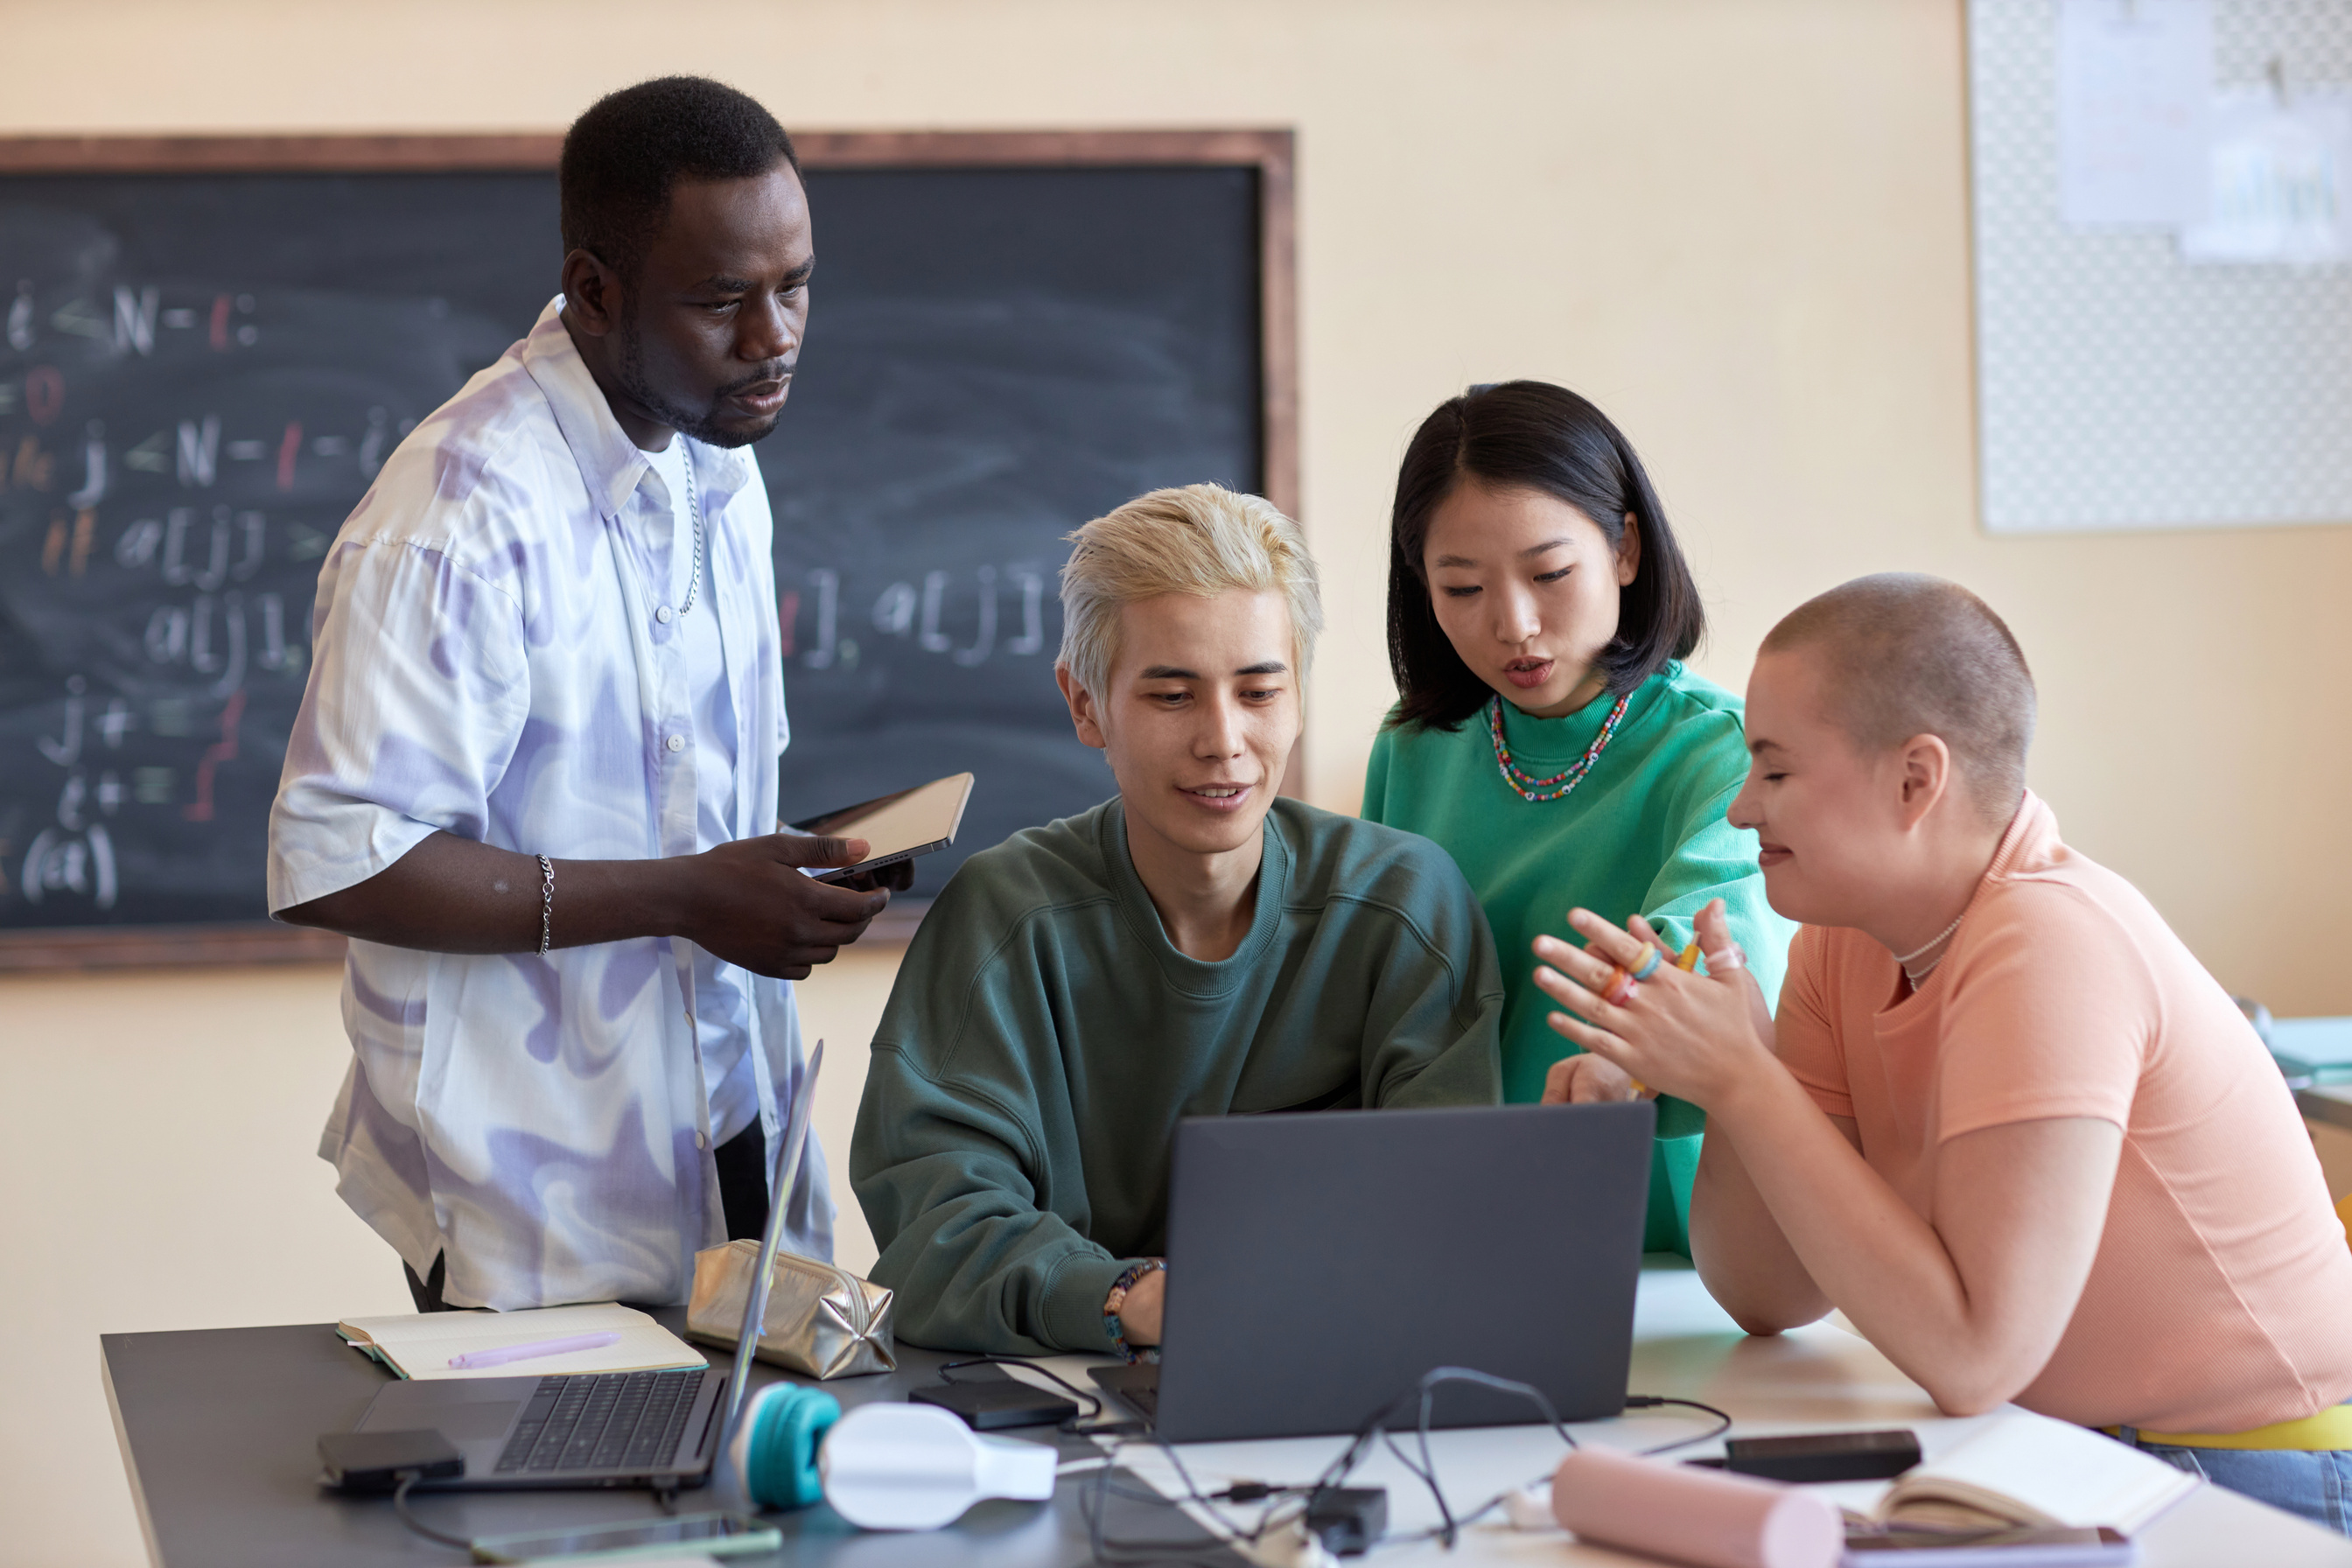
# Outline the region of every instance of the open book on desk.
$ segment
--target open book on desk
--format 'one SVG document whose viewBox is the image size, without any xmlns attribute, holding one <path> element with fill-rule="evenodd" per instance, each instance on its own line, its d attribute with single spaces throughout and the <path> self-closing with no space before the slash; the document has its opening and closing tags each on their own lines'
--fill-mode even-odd
<svg viewBox="0 0 2352 1568">
<path fill-rule="evenodd" d="M 374 1357 L 403 1377 L 420 1380 L 499 1376 L 620 1373 L 705 1367 L 707 1359 L 641 1310 L 610 1303 L 495 1312 L 458 1311 L 356 1318 L 336 1324 L 337 1332 L 352 1346 Z M 450 1359 L 458 1354 L 604 1332 L 618 1335 L 612 1344 L 470 1369 L 450 1367 Z"/>
<path fill-rule="evenodd" d="M 1937 1458 L 1919 1464 L 1891 1483 L 1864 1522 L 1920 1531 L 1980 1530 L 2006 1524 L 2042 1527 L 2109 1527 L 2128 1537 L 2202 1483 L 2197 1477 L 2097 1432 L 2023 1410 L 2000 1412 Z"/>
</svg>

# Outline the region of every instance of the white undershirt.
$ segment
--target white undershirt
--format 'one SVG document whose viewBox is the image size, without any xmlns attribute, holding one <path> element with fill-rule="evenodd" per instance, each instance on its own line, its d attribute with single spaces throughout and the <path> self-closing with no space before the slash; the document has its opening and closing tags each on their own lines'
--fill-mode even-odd
<svg viewBox="0 0 2352 1568">
<path fill-rule="evenodd" d="M 711 542 L 706 531 L 702 550 L 701 580 L 690 612 L 679 616 L 691 711 L 697 789 L 696 848 L 699 852 L 733 840 L 739 736 L 742 731 L 727 677 L 711 566 Z M 714 1146 L 740 1133 L 758 1114 L 756 1086 L 751 1057 L 751 977 L 698 947 L 693 949 L 694 1005 Z M 684 605 L 695 547 L 684 437 L 674 436 L 666 450 L 649 454 L 672 497 L 674 539 L 670 560 L 673 605 Z"/>
</svg>

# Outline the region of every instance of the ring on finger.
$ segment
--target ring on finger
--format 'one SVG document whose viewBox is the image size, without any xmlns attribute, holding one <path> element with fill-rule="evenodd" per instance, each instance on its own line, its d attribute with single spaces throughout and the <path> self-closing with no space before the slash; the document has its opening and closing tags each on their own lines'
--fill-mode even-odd
<svg viewBox="0 0 2352 1568">
<path fill-rule="evenodd" d="M 1747 967 L 1747 958 L 1743 948 L 1734 941 L 1717 952 L 1705 954 L 1709 973 L 1721 973 Z"/>
</svg>

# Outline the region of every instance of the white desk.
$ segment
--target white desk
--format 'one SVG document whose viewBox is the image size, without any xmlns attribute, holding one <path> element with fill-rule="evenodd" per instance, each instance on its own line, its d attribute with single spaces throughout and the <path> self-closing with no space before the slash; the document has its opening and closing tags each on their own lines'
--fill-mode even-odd
<svg viewBox="0 0 2352 1568">
<path fill-rule="evenodd" d="M 1718 1406 L 1737 1418 L 1733 1436 L 1759 1436 L 1785 1431 L 1903 1426 L 1914 1429 L 1930 1458 L 1967 1434 L 1977 1420 L 1944 1418 L 1923 1391 L 1864 1341 L 1827 1322 L 1767 1340 L 1744 1336 L 1706 1293 L 1696 1274 L 1678 1259 L 1653 1257 L 1641 1279 L 1630 1386 L 1633 1393 L 1693 1398 Z M 2305 1564 L 2352 1564 L 2352 1542 L 2222 1489 L 2206 1485 L 2150 1525 L 2138 1538 L 2146 1568 L 2299 1568 Z M 1461 1511 L 1502 1490 L 1549 1473 L 1562 1453 L 1558 1438 L 1545 1427 L 1456 1430 L 1432 1435 L 1433 1456 L 1450 1503 Z M 1386 1547 L 1364 1561 L 1382 1568 L 1427 1568 L 1463 1563 L 1622 1563 L 1643 1560 L 1579 1543 L 1560 1531 L 1523 1532 L 1492 1521 L 1464 1531 L 1460 1549 L 1449 1555 L 1434 1542 Z M 1343 1438 L 1309 1438 L 1263 1442 L 1188 1445 L 1179 1450 L 1203 1491 L 1237 1479 L 1295 1483 L 1313 1479 L 1344 1446 Z M 1433 1527 L 1438 1517 L 1426 1489 L 1384 1449 L 1377 1448 L 1350 1483 L 1388 1488 L 1392 1531 Z M 1648 1414 L 1576 1426 L 1578 1439 L 1633 1450 L 1688 1434 L 1696 1413 Z M 1129 1445 L 1120 1461 L 1167 1490 L 1175 1484 L 1163 1458 L 1143 1445 Z M 1720 1452 L 1720 1440 L 1677 1452 L 1693 1456 Z"/>
</svg>

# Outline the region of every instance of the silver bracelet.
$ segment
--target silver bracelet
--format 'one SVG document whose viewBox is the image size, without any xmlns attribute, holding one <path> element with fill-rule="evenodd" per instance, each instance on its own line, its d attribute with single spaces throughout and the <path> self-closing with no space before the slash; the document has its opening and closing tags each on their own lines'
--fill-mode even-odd
<svg viewBox="0 0 2352 1568">
<path fill-rule="evenodd" d="M 544 957 L 550 951 L 551 929 L 551 909 L 554 886 L 554 874 L 551 860 L 544 854 L 536 857 L 542 873 L 541 936 L 538 952 Z"/>
</svg>

